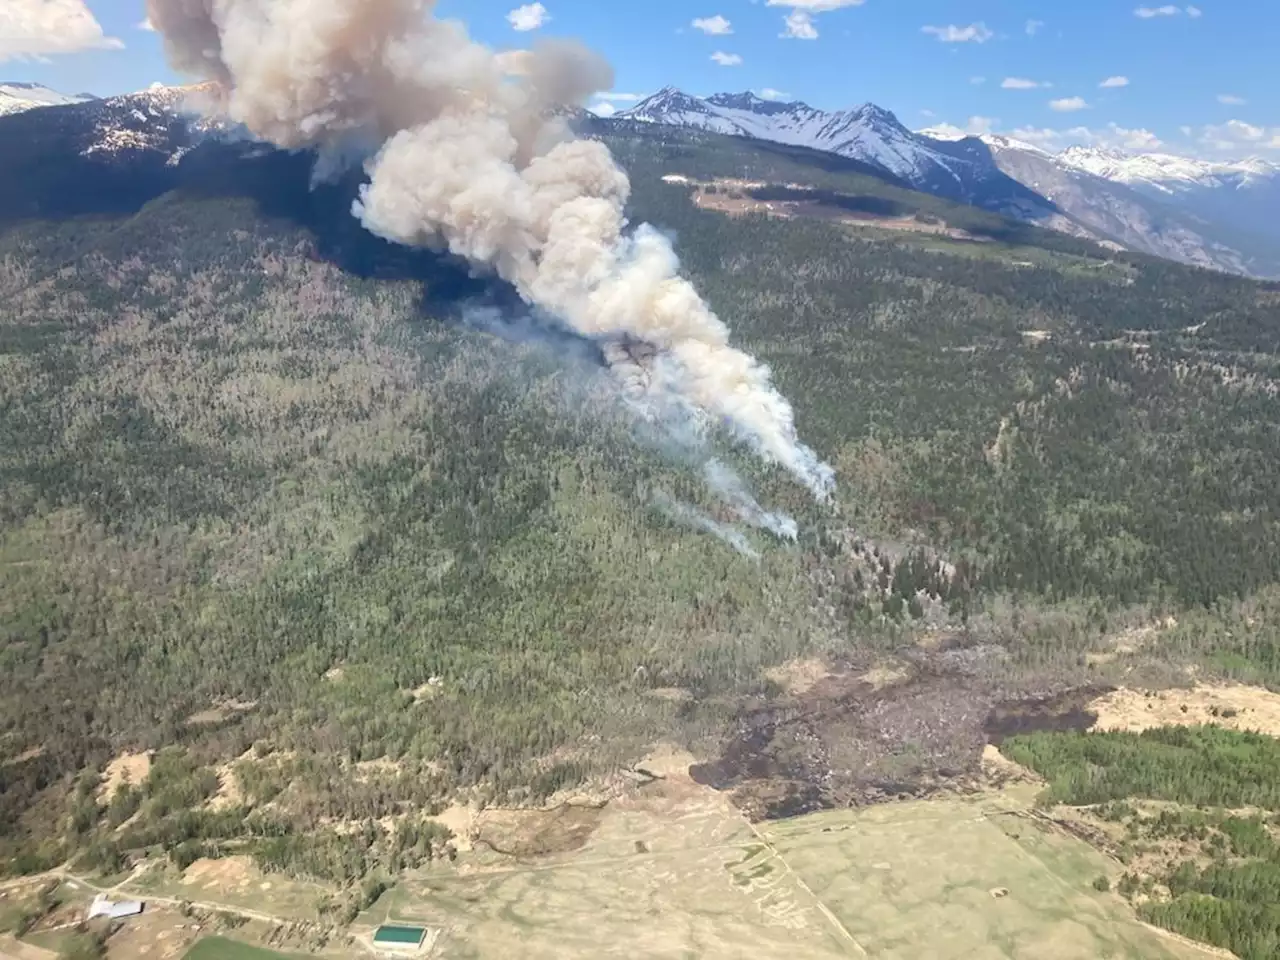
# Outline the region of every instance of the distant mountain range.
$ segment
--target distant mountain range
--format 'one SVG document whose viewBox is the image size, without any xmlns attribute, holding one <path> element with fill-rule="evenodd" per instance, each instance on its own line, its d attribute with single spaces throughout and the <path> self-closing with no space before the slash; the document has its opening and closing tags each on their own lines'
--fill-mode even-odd
<svg viewBox="0 0 1280 960">
<path fill-rule="evenodd" d="M 1027 143 L 1000 136 L 955 136 L 939 130 L 910 131 L 889 111 L 872 104 L 826 113 L 800 102 L 776 102 L 743 92 L 700 98 L 667 87 L 603 123 L 666 124 L 819 149 L 864 163 L 892 182 L 1073 235 L 1189 264 L 1257 277 L 1280 278 L 1280 166 L 1261 160 L 1215 164 L 1159 154 L 1129 155 L 1079 147 L 1054 154 Z M 187 123 L 176 111 L 187 90 L 160 87 L 127 96 L 99 99 L 86 95 L 65 95 L 34 84 L 0 83 L 0 115 L 75 104 L 74 143 L 65 144 L 86 159 L 151 148 L 168 151 L 168 164 L 178 163 L 188 141 L 177 129 Z M 22 203 L 20 185 L 13 185 L 12 202 Z"/>
<path fill-rule="evenodd" d="M 8 82 L 0 81 L 0 116 L 21 112 L 40 107 L 84 102 L 95 99 L 92 95 L 86 94 L 66 95 L 37 84 L 12 81 Z"/>
<path fill-rule="evenodd" d="M 1033 145 L 998 136 L 956 137 L 937 131 L 911 132 L 889 111 L 871 104 L 833 112 L 820 111 L 801 102 L 766 101 L 750 93 L 694 97 L 669 86 L 615 116 L 615 122 L 663 123 L 822 149 L 875 166 L 915 189 L 972 204 L 1042 226 L 1190 264 L 1260 277 L 1280 277 L 1280 166 L 1259 160 L 1230 164 L 1215 164 L 1162 155 L 1128 155 L 1076 148 L 1055 156 Z"/>
</svg>

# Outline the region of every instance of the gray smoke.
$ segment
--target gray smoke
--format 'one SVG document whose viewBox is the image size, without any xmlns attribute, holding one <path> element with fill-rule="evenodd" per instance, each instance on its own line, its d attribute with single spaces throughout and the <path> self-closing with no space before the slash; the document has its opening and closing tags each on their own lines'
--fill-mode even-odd
<svg viewBox="0 0 1280 960">
<path fill-rule="evenodd" d="M 797 521 L 787 515 L 765 510 L 755 499 L 740 476 L 730 467 L 719 460 L 711 459 L 704 464 L 703 475 L 709 485 L 735 513 L 739 520 L 757 528 L 763 529 L 782 539 L 795 540 L 798 533 Z"/>
<path fill-rule="evenodd" d="M 736 436 L 798 478 L 821 500 L 829 497 L 834 472 L 797 439 L 791 406 L 771 384 L 769 368 L 729 345 L 729 332 L 685 278 L 668 238 L 646 224 L 624 233 L 629 181 L 602 143 L 575 139 L 556 111 L 612 86 L 612 71 L 602 59 L 573 42 L 543 42 L 530 50 L 496 53 L 470 39 L 463 24 L 433 18 L 434 0 L 146 0 L 151 22 L 162 35 L 170 61 L 177 70 L 215 82 L 221 112 L 281 149 L 316 148 L 325 160 L 316 175 L 324 177 L 360 146 L 378 143 L 353 212 L 371 232 L 398 243 L 450 251 L 492 271 L 514 286 L 522 298 L 586 338 L 653 353 L 648 367 L 624 366 L 625 384 L 729 425 Z"/>
<path fill-rule="evenodd" d="M 759 555 L 752 547 L 745 536 L 739 530 L 717 521 L 694 506 L 675 499 L 660 490 L 653 494 L 653 503 L 663 513 L 671 519 L 688 527 L 709 533 L 731 546 L 739 553 L 751 559 L 759 559 Z"/>
</svg>

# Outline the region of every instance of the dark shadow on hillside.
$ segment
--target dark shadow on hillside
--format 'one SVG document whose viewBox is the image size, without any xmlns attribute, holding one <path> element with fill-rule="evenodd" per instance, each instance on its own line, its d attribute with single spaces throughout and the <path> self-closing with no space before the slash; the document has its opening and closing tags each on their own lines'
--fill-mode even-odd
<svg viewBox="0 0 1280 960">
<path fill-rule="evenodd" d="M 306 232 L 311 239 L 310 257 L 333 265 L 349 275 L 372 280 L 410 281 L 421 285 L 420 314 L 423 320 L 469 328 L 513 342 L 543 344 L 558 354 L 572 354 L 603 365 L 598 345 L 531 311 L 511 285 L 454 255 L 392 243 L 369 232 L 353 214 L 352 205 L 365 178 L 361 170 L 353 169 L 336 182 L 310 187 L 314 154 L 271 150 L 258 145 L 205 144 L 183 161 L 180 192 L 205 199 L 220 196 L 251 199 L 261 217 L 285 222 Z"/>
</svg>

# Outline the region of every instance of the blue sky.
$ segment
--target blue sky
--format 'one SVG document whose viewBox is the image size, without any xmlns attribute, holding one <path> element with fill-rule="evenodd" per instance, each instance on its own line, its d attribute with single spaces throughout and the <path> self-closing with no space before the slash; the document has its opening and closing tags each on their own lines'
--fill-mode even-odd
<svg viewBox="0 0 1280 960">
<path fill-rule="evenodd" d="M 477 39 L 498 47 L 524 46 L 536 35 L 575 36 L 608 56 L 617 70 L 615 94 L 638 96 L 670 84 L 696 94 L 741 90 L 770 91 L 832 110 L 870 100 L 892 110 L 911 128 L 945 124 L 974 132 L 999 131 L 1055 147 L 1075 142 L 1211 156 L 1259 155 L 1280 160 L 1280 4 L 1275 0 L 1207 0 L 1166 6 L 1156 0 L 667 0 L 543 0 L 520 9 L 520 0 L 439 0 L 438 14 L 466 19 Z M 166 68 L 158 37 L 139 27 L 144 15 L 142 0 L 0 0 L 0 79 L 37 81 L 66 92 L 119 93 L 178 79 Z"/>
</svg>

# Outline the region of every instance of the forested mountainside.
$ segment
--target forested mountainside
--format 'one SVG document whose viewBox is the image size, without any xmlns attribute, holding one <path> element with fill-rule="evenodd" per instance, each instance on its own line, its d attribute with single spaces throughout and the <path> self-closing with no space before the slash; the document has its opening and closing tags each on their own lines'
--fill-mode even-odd
<svg viewBox="0 0 1280 960">
<path fill-rule="evenodd" d="M 310 158 L 243 143 L 193 142 L 164 115 L 115 150 L 91 150 L 105 103 L 28 112 L 0 122 L 0 860 L 10 872 L 34 871 L 73 856 L 108 871 L 145 848 L 181 858 L 243 850 L 271 868 L 346 882 L 440 852 L 432 824 L 390 834 L 372 821 L 355 842 L 338 821 L 429 811 L 462 793 L 523 803 L 632 760 L 658 737 L 713 755 L 745 713 L 781 696 L 766 669 L 814 652 L 853 660 L 946 630 L 938 668 L 964 678 L 953 694 L 919 703 L 968 724 L 939 760 L 910 733 L 859 732 L 879 751 L 866 776 L 935 782 L 977 762 L 985 710 L 1000 699 L 1098 678 L 1084 657 L 1119 622 L 1175 611 L 1182 626 L 1148 651 L 1154 677 L 1169 664 L 1274 680 L 1280 562 L 1277 411 L 1280 288 L 1098 247 L 894 186 L 825 153 L 663 127 L 604 133 L 635 181 L 631 215 L 673 232 L 688 274 L 794 403 L 802 433 L 838 471 L 835 503 L 818 506 L 786 476 L 719 444 L 764 503 L 798 519 L 795 542 L 750 533 L 747 553 L 670 518 L 666 497 L 718 512 L 699 471 L 632 418 L 590 346 L 539 333 L 502 289 L 445 257 L 393 247 L 365 234 L 348 212 L 358 176 L 309 190 Z M 726 214 L 697 202 L 690 182 L 725 183 L 745 194 L 812 187 L 838 216 Z M 156 750 L 155 775 L 98 800 L 98 774 L 120 750 Z M 239 779 L 230 797 L 215 770 Z"/>
</svg>

